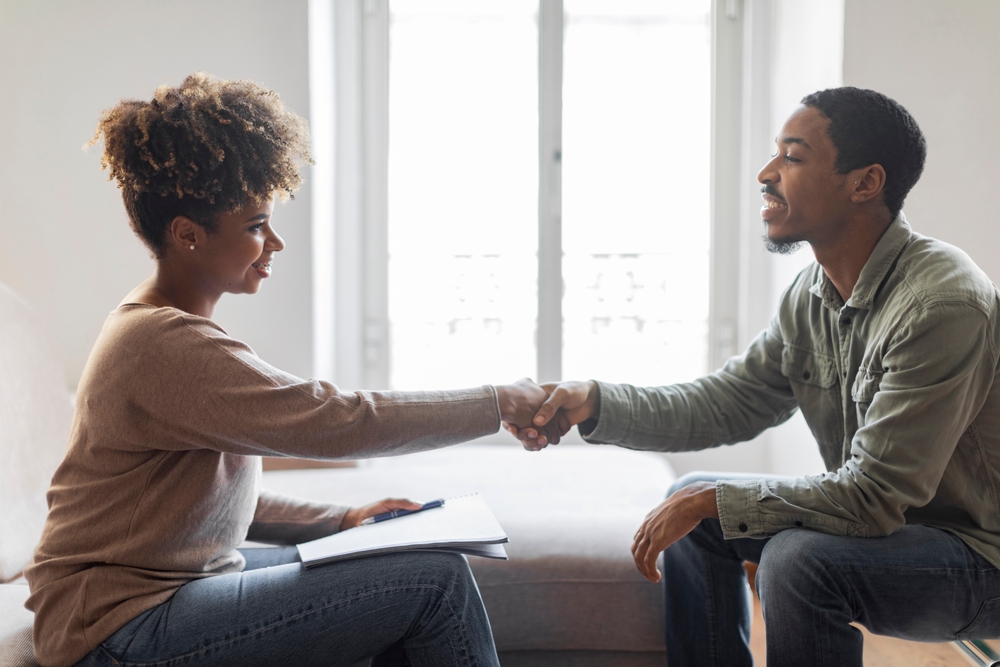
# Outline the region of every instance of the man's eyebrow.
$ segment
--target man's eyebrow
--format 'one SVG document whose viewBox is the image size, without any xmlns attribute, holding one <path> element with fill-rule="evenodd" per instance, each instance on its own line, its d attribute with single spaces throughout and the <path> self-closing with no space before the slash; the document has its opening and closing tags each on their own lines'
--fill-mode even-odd
<svg viewBox="0 0 1000 667">
<path fill-rule="evenodd" d="M 245 222 L 249 222 L 254 221 L 261 220 L 261 221 L 269 219 L 269 214 L 265 213 L 262 213 L 247 219 Z"/>
<path fill-rule="evenodd" d="M 804 139 L 797 137 L 783 137 L 781 140 L 775 140 L 779 143 L 790 144 L 797 144 L 801 145 L 807 149 L 812 150 L 811 146 Z"/>
</svg>

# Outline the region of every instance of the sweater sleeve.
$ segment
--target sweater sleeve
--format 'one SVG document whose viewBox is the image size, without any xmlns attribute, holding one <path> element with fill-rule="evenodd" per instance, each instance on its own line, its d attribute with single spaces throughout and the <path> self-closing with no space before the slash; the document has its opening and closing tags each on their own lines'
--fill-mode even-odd
<svg viewBox="0 0 1000 667">
<path fill-rule="evenodd" d="M 261 489 L 253 521 L 249 528 L 247 539 L 278 544 L 295 544 L 321 538 L 339 531 L 343 518 L 349 507 L 311 502 Z"/>
<path fill-rule="evenodd" d="M 119 376 L 101 384 L 115 389 L 106 396 L 90 395 L 91 409 L 106 409 L 113 403 L 128 418 L 117 420 L 121 438 L 139 449 L 177 450 L 206 449 L 244 455 L 290 456 L 330 460 L 398 455 L 446 446 L 496 432 L 501 424 L 495 389 L 491 386 L 449 391 L 342 391 L 328 382 L 297 378 L 262 361 L 248 346 L 234 339 L 209 320 L 162 307 L 145 313 L 120 330 L 121 342 L 113 347 L 118 358 L 101 365 Z"/>
</svg>

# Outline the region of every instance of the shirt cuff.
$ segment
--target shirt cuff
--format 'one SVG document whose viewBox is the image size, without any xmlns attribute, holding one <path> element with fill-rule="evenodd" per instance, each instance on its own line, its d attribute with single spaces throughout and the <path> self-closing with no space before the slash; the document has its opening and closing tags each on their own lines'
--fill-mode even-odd
<svg viewBox="0 0 1000 667">
<path fill-rule="evenodd" d="M 624 385 L 610 384 L 596 381 L 598 391 L 597 396 L 598 407 L 596 419 L 587 420 L 578 425 L 578 430 L 584 441 L 593 444 L 619 444 L 625 439 L 629 431 L 632 417 L 632 406 L 629 394 Z"/>
<path fill-rule="evenodd" d="M 716 483 L 716 497 L 720 522 L 725 539 L 744 538 L 760 538 L 767 537 L 771 534 L 765 530 L 763 518 L 758 503 L 760 497 L 762 480 L 721 480 Z"/>
</svg>

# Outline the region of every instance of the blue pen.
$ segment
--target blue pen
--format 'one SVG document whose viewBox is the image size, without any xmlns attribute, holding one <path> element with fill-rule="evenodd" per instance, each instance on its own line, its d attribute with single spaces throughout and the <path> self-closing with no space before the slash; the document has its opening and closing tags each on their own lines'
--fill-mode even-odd
<svg viewBox="0 0 1000 667">
<path fill-rule="evenodd" d="M 438 499 L 424 504 L 420 509 L 412 510 L 399 509 L 369 517 L 361 521 L 361 525 L 372 524 L 423 511 L 440 507 L 444 505 L 445 499 Z"/>
</svg>

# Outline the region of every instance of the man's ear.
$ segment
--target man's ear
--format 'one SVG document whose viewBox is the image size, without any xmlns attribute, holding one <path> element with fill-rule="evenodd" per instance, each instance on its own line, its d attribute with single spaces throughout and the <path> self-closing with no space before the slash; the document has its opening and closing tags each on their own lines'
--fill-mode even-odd
<svg viewBox="0 0 1000 667">
<path fill-rule="evenodd" d="M 852 202 L 858 204 L 876 199 L 880 196 L 884 188 L 886 177 L 885 169 L 879 164 L 874 164 L 853 170 L 847 174 L 848 180 L 848 187 Z"/>
<path fill-rule="evenodd" d="M 203 244 L 206 237 L 204 230 L 200 225 L 191 219 L 185 216 L 176 216 L 169 224 L 167 236 L 168 245 L 173 245 L 176 249 L 188 252 L 195 250 Z"/>
</svg>

